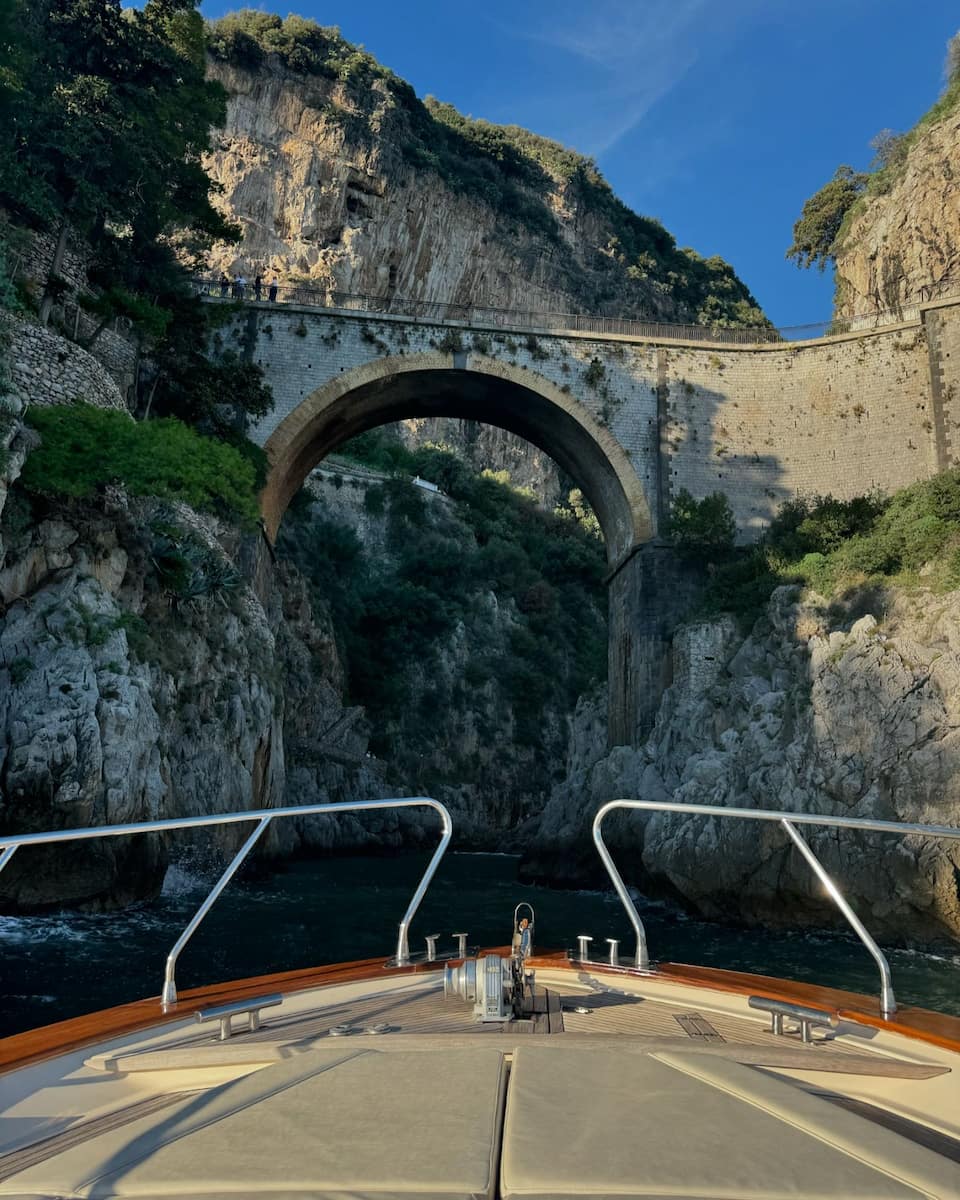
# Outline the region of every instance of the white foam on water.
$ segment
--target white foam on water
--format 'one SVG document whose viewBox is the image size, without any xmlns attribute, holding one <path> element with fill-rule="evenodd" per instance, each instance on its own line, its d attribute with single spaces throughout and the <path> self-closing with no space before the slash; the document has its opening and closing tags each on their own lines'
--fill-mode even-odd
<svg viewBox="0 0 960 1200">
<path fill-rule="evenodd" d="M 945 963 L 954 966 L 960 966 L 960 955 L 940 954 L 915 948 L 905 947 L 887 951 L 891 956 L 917 958 L 925 961 Z"/>
<path fill-rule="evenodd" d="M 72 918 L 68 916 L 57 915 L 53 916 L 0 916 L 0 940 L 9 945 L 21 945 L 31 943 L 56 942 L 82 942 L 87 940 L 92 932 L 79 923 L 85 918 Z"/>
<path fill-rule="evenodd" d="M 201 875 L 178 863 L 171 863 L 165 874 L 160 896 L 167 898 L 185 896 L 201 891 L 205 893 L 210 890 L 211 882 L 205 879 Z"/>
</svg>

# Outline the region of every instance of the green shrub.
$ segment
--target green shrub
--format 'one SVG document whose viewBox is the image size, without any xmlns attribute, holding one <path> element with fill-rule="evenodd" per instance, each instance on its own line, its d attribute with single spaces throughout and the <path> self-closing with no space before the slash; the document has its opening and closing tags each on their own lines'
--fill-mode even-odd
<svg viewBox="0 0 960 1200">
<path fill-rule="evenodd" d="M 150 556 L 162 585 L 177 600 L 186 601 L 209 597 L 224 601 L 239 589 L 242 583 L 241 576 L 229 559 L 209 546 L 196 536 L 168 520 L 153 523 Z"/>
<path fill-rule="evenodd" d="M 596 388 L 604 381 L 606 374 L 606 369 L 603 363 L 597 358 L 593 358 L 584 373 L 584 381 L 586 385 L 592 388 Z"/>
<path fill-rule="evenodd" d="M 912 586 L 922 568 L 924 586 L 940 590 L 960 587 L 960 469 L 954 469 L 904 489 L 887 499 L 875 494 L 842 502 L 830 496 L 793 500 L 783 506 L 759 545 L 734 552 L 730 560 L 717 566 L 704 597 L 703 612 L 731 611 L 749 619 L 756 617 L 776 587 L 789 582 L 811 587 L 828 598 L 851 588 L 896 583 Z"/>
<path fill-rule="evenodd" d="M 18 656 L 11 661 L 9 668 L 10 680 L 15 687 L 25 682 L 35 668 L 35 664 L 33 660 L 25 656 Z"/>
<path fill-rule="evenodd" d="M 384 513 L 386 506 L 386 501 L 384 488 L 379 486 L 367 487 L 364 495 L 363 504 L 364 510 L 371 515 L 375 516 L 379 516 Z"/>
<path fill-rule="evenodd" d="M 845 501 L 838 500 L 829 495 L 795 499 L 784 504 L 771 524 L 767 540 L 782 553 L 790 557 L 800 557 L 809 553 L 827 554 L 855 535 L 869 531 L 887 503 L 878 493 Z"/>
<path fill-rule="evenodd" d="M 680 489 L 673 501 L 666 532 L 681 553 L 692 556 L 706 553 L 724 556 L 733 548 L 736 533 L 736 522 L 726 496 L 718 491 L 698 501 L 685 489 Z"/>
<path fill-rule="evenodd" d="M 181 500 L 192 506 L 253 526 L 258 516 L 254 467 L 234 447 L 201 435 L 172 417 L 139 423 L 120 412 L 104 410 L 85 404 L 33 408 L 28 410 L 27 421 L 42 437 L 42 445 L 28 456 L 20 479 L 23 487 L 34 494 L 88 497 L 105 484 L 121 484 L 132 494 Z"/>
</svg>

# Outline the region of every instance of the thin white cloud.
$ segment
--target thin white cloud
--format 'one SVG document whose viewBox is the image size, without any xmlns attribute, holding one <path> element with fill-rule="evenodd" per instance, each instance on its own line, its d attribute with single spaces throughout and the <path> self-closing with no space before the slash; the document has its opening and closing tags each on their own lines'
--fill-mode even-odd
<svg viewBox="0 0 960 1200">
<path fill-rule="evenodd" d="M 747 20 L 766 8 L 769 13 L 769 0 L 727 0 L 719 7 L 714 0 L 594 0 L 589 6 L 565 0 L 553 7 L 549 18 L 519 32 L 521 36 L 580 59 L 577 88 L 562 88 L 541 97 L 543 108 L 553 107 L 564 129 L 563 140 L 594 156 L 601 156 L 641 123 L 654 106 L 689 74 L 703 54 L 715 52 L 718 38 L 727 41 Z"/>
</svg>

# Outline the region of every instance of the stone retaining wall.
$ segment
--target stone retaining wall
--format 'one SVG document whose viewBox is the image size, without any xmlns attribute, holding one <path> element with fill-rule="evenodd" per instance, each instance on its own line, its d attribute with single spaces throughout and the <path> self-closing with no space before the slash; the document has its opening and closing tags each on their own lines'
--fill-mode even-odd
<svg viewBox="0 0 960 1200">
<path fill-rule="evenodd" d="M 8 337 L 7 366 L 10 393 L 25 403 L 48 405 L 83 400 L 97 407 L 127 411 L 120 388 L 102 364 L 91 354 L 53 332 L 27 321 L 16 319 L 0 312 L 0 330 Z"/>
</svg>

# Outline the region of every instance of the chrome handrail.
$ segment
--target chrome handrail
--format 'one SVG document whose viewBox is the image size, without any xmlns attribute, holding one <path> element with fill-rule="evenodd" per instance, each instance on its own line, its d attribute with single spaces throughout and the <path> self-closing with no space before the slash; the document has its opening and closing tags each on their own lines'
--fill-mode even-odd
<svg viewBox="0 0 960 1200">
<path fill-rule="evenodd" d="M 635 967 L 642 969 L 650 967 L 645 929 L 631 897 L 602 837 L 601 826 L 606 816 L 615 809 L 655 812 L 663 812 L 777 822 L 783 827 L 878 965 L 881 978 L 880 1006 L 884 1018 L 890 1018 L 897 1009 L 889 964 L 882 951 L 842 895 L 836 884 L 803 838 L 794 826 L 806 824 L 884 833 L 960 839 L 960 828 L 944 826 L 779 811 L 669 802 L 617 799 L 602 805 L 594 819 L 592 829 L 595 845 L 636 934 Z"/>
<path fill-rule="evenodd" d="M 410 963 L 408 938 L 409 926 L 452 838 L 452 823 L 449 811 L 438 801 L 424 796 L 286 807 L 188 818 L 156 820 L 105 826 L 9 836 L 0 834 L 0 872 L 19 847 L 37 845 L 231 824 L 257 820 L 257 827 L 237 852 L 195 913 L 167 955 L 161 999 L 164 1012 L 177 1003 L 175 969 L 180 953 L 269 824 L 276 818 L 426 806 L 437 811 L 441 819 L 441 839 L 400 922 L 394 964 L 400 967 Z"/>
</svg>

